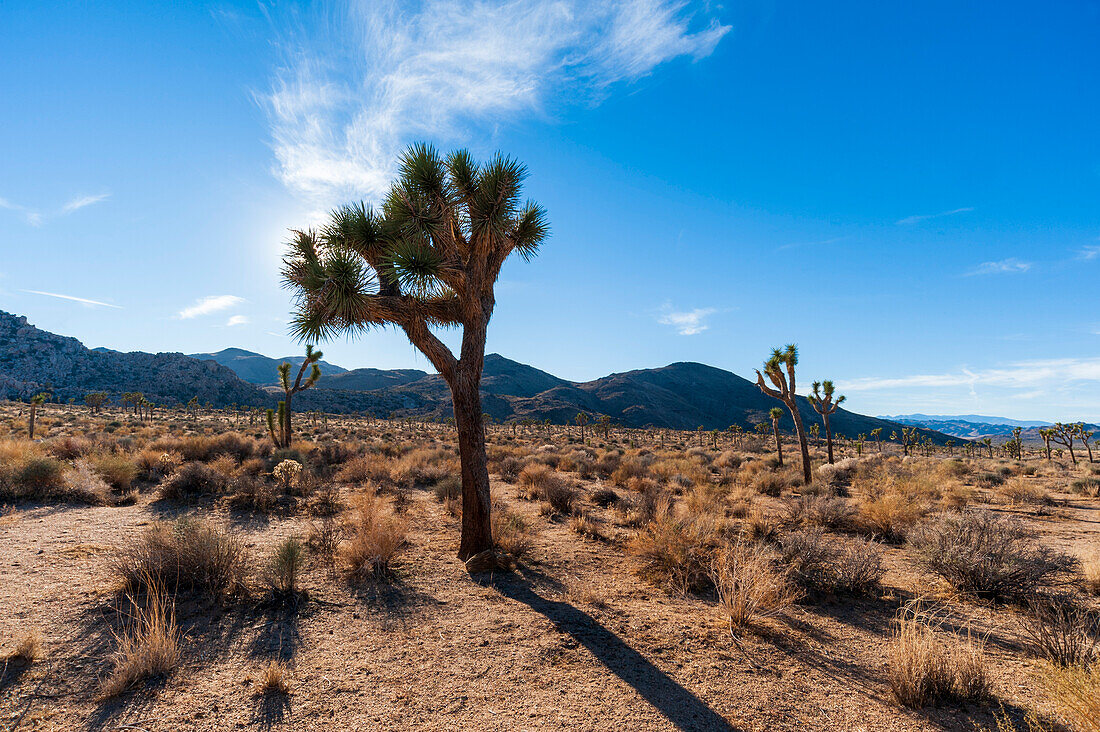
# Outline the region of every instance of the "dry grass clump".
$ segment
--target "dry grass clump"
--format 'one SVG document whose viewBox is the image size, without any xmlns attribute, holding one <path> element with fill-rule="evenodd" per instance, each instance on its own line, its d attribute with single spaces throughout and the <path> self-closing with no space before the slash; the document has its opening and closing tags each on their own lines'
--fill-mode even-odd
<svg viewBox="0 0 1100 732">
<path fill-rule="evenodd" d="M 518 479 L 518 494 L 523 498 L 542 501 L 548 509 L 544 512 L 565 515 L 572 514 L 577 494 L 576 486 L 571 480 L 557 473 L 542 463 L 533 463 L 526 466 L 520 473 Z"/>
<path fill-rule="evenodd" d="M 276 660 L 271 660 L 261 673 L 256 686 L 256 695 L 276 694 L 285 695 L 290 693 L 289 676 L 289 670 L 284 662 Z"/>
<path fill-rule="evenodd" d="M 399 458 L 391 467 L 390 478 L 396 485 L 409 488 L 417 486 L 430 486 L 450 475 L 459 474 L 460 468 L 458 460 L 453 454 L 438 448 L 418 448 Z"/>
<path fill-rule="evenodd" d="M 357 581 L 385 579 L 392 576 L 396 557 L 406 545 L 407 525 L 402 519 L 395 515 L 392 506 L 379 495 L 360 494 L 355 500 L 349 527 L 349 539 L 344 549 L 344 556 L 352 579 Z"/>
<path fill-rule="evenodd" d="M 1081 560 L 1081 572 L 1085 588 L 1088 592 L 1094 595 L 1100 595 L 1100 552 L 1093 552 Z"/>
<path fill-rule="evenodd" d="M 907 535 L 927 514 L 927 506 L 915 496 L 896 491 L 891 491 L 874 497 L 862 499 L 858 504 L 855 525 L 866 533 L 887 541 L 902 541 Z"/>
<path fill-rule="evenodd" d="M 192 518 L 182 518 L 172 523 L 159 523 L 149 528 L 136 545 L 124 551 L 118 559 L 115 569 L 127 590 L 151 593 L 159 587 L 174 595 L 182 591 L 192 592 L 212 599 L 218 599 L 243 588 L 248 569 L 244 546 L 239 539 L 213 524 Z"/>
<path fill-rule="evenodd" d="M 198 497 L 219 495 L 225 490 L 227 483 L 225 476 L 214 469 L 200 462 L 189 462 L 180 467 L 172 476 L 163 483 L 160 489 L 160 494 L 163 499 L 185 501 L 192 500 Z"/>
<path fill-rule="evenodd" d="M 298 538 L 293 536 L 285 539 L 277 545 L 268 563 L 267 576 L 270 587 L 275 595 L 280 596 L 295 595 L 298 591 L 298 578 L 305 564 L 305 547 Z"/>
<path fill-rule="evenodd" d="M 607 539 L 602 533 L 600 521 L 587 512 L 581 512 L 571 517 L 569 525 L 571 530 L 578 535 L 599 541 L 603 541 Z"/>
<path fill-rule="evenodd" d="M 96 471 L 104 481 L 117 491 L 126 492 L 130 490 L 131 485 L 137 476 L 137 468 L 133 461 L 124 455 L 110 454 L 97 457 L 92 461 Z"/>
<path fill-rule="evenodd" d="M 517 560 L 528 554 L 533 544 L 531 528 L 523 515 L 510 509 L 502 502 L 497 501 L 493 504 L 490 518 L 492 535 L 497 549 L 513 559 Z"/>
<path fill-rule="evenodd" d="M 278 500 L 278 494 L 275 486 L 266 482 L 259 478 L 251 475 L 242 474 L 231 480 L 229 484 L 229 503 L 233 508 L 255 511 L 261 513 L 268 513 L 274 509 Z"/>
<path fill-rule="evenodd" d="M 967 633 L 965 637 L 936 629 L 942 624 L 916 604 L 908 606 L 899 612 L 894 632 L 888 648 L 888 679 L 894 695 L 898 702 L 910 708 L 918 708 L 948 700 L 979 701 L 989 696 L 990 682 L 987 672 L 983 641 Z"/>
<path fill-rule="evenodd" d="M 109 486 L 87 460 L 77 458 L 66 471 L 64 479 L 67 493 L 82 502 L 91 505 L 102 505 L 109 502 L 111 490 Z"/>
<path fill-rule="evenodd" d="M 995 492 L 1000 498 L 1013 505 L 1021 504 L 1039 506 L 1049 506 L 1054 504 L 1054 500 L 1042 486 L 1025 480 L 1021 478 L 1013 478 L 997 488 Z"/>
<path fill-rule="evenodd" d="M 787 504 L 785 520 L 787 524 L 805 528 L 818 527 L 835 531 L 843 531 L 852 527 L 855 517 L 855 510 L 845 499 L 822 495 L 815 496 L 803 495 L 796 500 Z"/>
<path fill-rule="evenodd" d="M 105 498 L 101 493 L 85 490 L 79 485 L 73 486 L 68 483 L 66 474 L 70 469 L 60 460 L 42 455 L 39 447 L 25 448 L 18 440 L 5 443 L 4 449 L 0 450 L 0 500 L 10 500 L 15 501 L 34 500 L 46 502 L 71 501 L 86 503 L 94 505 L 103 503 Z"/>
<path fill-rule="evenodd" d="M 1075 557 L 1054 551 L 1040 545 L 1032 531 L 1018 520 L 983 511 L 948 512 L 910 534 L 910 541 L 919 564 L 926 570 L 939 576 L 960 592 L 991 600 L 1026 597 L 1043 587 L 1053 584 L 1077 569 L 1078 561 Z"/>
<path fill-rule="evenodd" d="M 589 496 L 589 500 L 595 505 L 602 508 L 606 508 L 617 503 L 620 499 L 619 495 L 611 488 L 605 487 L 594 490 Z"/>
<path fill-rule="evenodd" d="M 818 526 L 810 530 L 793 532 L 779 538 L 782 561 L 789 569 L 791 579 L 804 589 L 835 594 L 868 594 L 877 589 L 884 572 L 880 550 L 871 542 L 842 542 L 825 534 Z"/>
<path fill-rule="evenodd" d="M 714 554 L 709 571 L 710 579 L 716 588 L 719 609 L 730 625 L 731 633 L 736 628 L 744 627 L 755 619 L 773 616 L 780 613 L 797 599 L 797 592 L 792 586 L 785 571 L 778 569 L 775 552 L 762 543 L 739 541 L 722 545 Z"/>
<path fill-rule="evenodd" d="M 445 477 L 435 483 L 433 487 L 433 494 L 437 500 L 443 503 L 450 501 L 460 501 L 462 494 L 462 481 L 460 476 L 452 474 Z"/>
<path fill-rule="evenodd" d="M 116 696 L 144 681 L 169 675 L 178 665 L 181 657 L 179 630 L 176 623 L 174 608 L 156 583 L 151 579 L 145 583 L 150 589 L 143 607 L 132 596 L 130 600 L 133 611 L 128 627 L 121 634 L 116 636 L 117 648 L 114 660 L 114 668 L 102 684 L 100 691 L 104 698 Z"/>
<path fill-rule="evenodd" d="M 1082 479 L 1074 480 L 1070 486 L 1070 490 L 1075 493 L 1090 497 L 1100 497 L 1100 478 L 1092 477 L 1087 477 Z"/>
<path fill-rule="evenodd" d="M 712 556 L 718 539 L 713 520 L 709 517 L 696 515 L 680 517 L 674 516 L 672 511 L 664 509 L 653 520 L 633 537 L 627 546 L 627 551 L 639 560 L 638 574 L 646 580 L 680 594 L 703 590 L 709 586 Z"/>
<path fill-rule="evenodd" d="M 1033 597 L 1029 602 L 1027 612 L 1019 624 L 1019 636 L 1032 653 L 1059 666 L 1088 666 L 1100 658 L 1100 621 L 1095 613 L 1078 606 L 1071 597 L 1059 595 Z"/>
<path fill-rule="evenodd" d="M 379 485 L 389 482 L 390 476 L 391 461 L 383 455 L 377 454 L 369 454 L 364 456 L 352 458 L 344 463 L 334 477 L 338 482 L 362 485 L 362 484 Z"/>
<path fill-rule="evenodd" d="M 1086 732 L 1100 732 L 1100 664 L 1095 664 L 1090 667 L 1074 667 L 1055 669 L 1047 678 L 1053 696 L 1065 714 L 1079 731 Z"/>
<path fill-rule="evenodd" d="M 7 657 L 9 662 L 25 665 L 31 664 L 42 657 L 42 634 L 36 630 L 32 630 L 26 634 L 18 644 L 11 654 Z"/>
</svg>

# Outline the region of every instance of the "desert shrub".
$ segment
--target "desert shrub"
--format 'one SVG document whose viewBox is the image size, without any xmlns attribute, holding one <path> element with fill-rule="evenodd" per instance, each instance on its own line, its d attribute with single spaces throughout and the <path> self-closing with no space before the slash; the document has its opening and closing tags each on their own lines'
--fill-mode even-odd
<svg viewBox="0 0 1100 732">
<path fill-rule="evenodd" d="M 452 474 L 446 476 L 433 485 L 433 493 L 436 499 L 441 502 L 454 501 L 458 501 L 462 495 L 462 485 L 461 476 Z"/>
<path fill-rule="evenodd" d="M 569 526 L 572 531 L 578 535 L 602 542 L 606 537 L 602 534 L 600 523 L 597 519 L 587 512 L 577 512 L 570 520 Z"/>
<path fill-rule="evenodd" d="M 397 485 L 406 487 L 423 486 L 430 486 L 449 475 L 457 474 L 460 469 L 456 458 L 443 450 L 432 448 L 415 449 L 394 462 L 390 471 L 390 478 Z"/>
<path fill-rule="evenodd" d="M 525 518 L 502 503 L 494 503 L 490 519 L 493 538 L 497 549 L 513 559 L 520 559 L 528 553 L 532 545 L 532 532 Z"/>
<path fill-rule="evenodd" d="M 737 542 L 722 545 L 714 554 L 709 571 L 718 596 L 718 606 L 732 629 L 745 626 L 755 619 L 778 614 L 797 599 L 797 593 L 791 585 L 786 574 L 778 568 L 774 551 L 759 543 Z"/>
<path fill-rule="evenodd" d="M 543 486 L 539 493 L 539 498 L 549 510 L 544 512 L 568 516 L 574 512 L 574 506 L 577 495 L 577 488 L 571 480 L 561 478 L 561 480 L 549 482 Z"/>
<path fill-rule="evenodd" d="M 33 497 L 46 494 L 51 490 L 56 490 L 64 486 L 64 464 L 55 459 L 43 457 L 32 457 L 24 462 L 15 474 L 15 486 L 25 492 L 25 497 Z"/>
<path fill-rule="evenodd" d="M 979 487 L 990 489 L 1003 485 L 1006 480 L 1005 476 L 995 472 L 987 472 L 978 476 L 976 482 Z"/>
<path fill-rule="evenodd" d="M 303 476 L 303 467 L 301 463 L 290 459 L 286 459 L 279 462 L 272 470 L 272 478 L 282 486 L 283 490 L 289 492 L 298 485 Z"/>
<path fill-rule="evenodd" d="M 102 696 L 106 698 L 116 696 L 143 681 L 168 675 L 177 667 L 180 661 L 180 633 L 177 625 L 173 606 L 156 585 L 151 585 L 143 607 L 131 598 L 133 610 L 129 624 L 121 634 L 116 636 L 117 647 L 112 670 L 103 683 L 100 690 Z"/>
<path fill-rule="evenodd" d="M 712 556 L 717 544 L 717 536 L 713 522 L 702 516 L 674 517 L 671 511 L 663 510 L 632 539 L 627 546 L 627 551 L 639 560 L 638 574 L 646 580 L 675 592 L 685 594 L 709 587 Z"/>
<path fill-rule="evenodd" d="M 94 460 L 95 470 L 111 487 L 120 492 L 125 492 L 129 490 L 133 481 L 137 476 L 137 466 L 127 457 L 120 455 L 108 454 Z"/>
<path fill-rule="evenodd" d="M 865 498 L 859 502 L 857 510 L 857 526 L 865 532 L 889 541 L 899 541 L 905 538 L 912 528 L 922 520 L 928 511 L 925 506 L 917 497 L 894 491 L 871 498 Z"/>
<path fill-rule="evenodd" d="M 1100 622 L 1095 613 L 1078 606 L 1071 597 L 1059 595 L 1048 595 L 1031 598 L 1024 617 L 1019 623 L 1018 635 L 1033 654 L 1060 666 L 1087 666 L 1098 660 L 1100 653 Z"/>
<path fill-rule="evenodd" d="M 279 496 L 274 486 L 252 475 L 243 474 L 232 479 L 229 484 L 229 504 L 235 508 L 263 513 L 270 512 L 276 505 Z"/>
<path fill-rule="evenodd" d="M 8 662 L 24 665 L 32 664 L 42 656 L 42 635 L 36 630 L 32 630 L 24 635 L 13 651 L 7 657 Z"/>
<path fill-rule="evenodd" d="M 378 485 L 388 482 L 390 477 L 390 461 L 384 456 L 377 454 L 372 454 L 354 458 L 344 463 L 336 474 L 335 479 L 340 482 L 354 484 L 371 484 Z"/>
<path fill-rule="evenodd" d="M 764 472 L 759 474 L 753 479 L 752 486 L 759 494 L 771 497 L 778 497 L 787 486 L 787 482 L 781 475 L 770 472 Z"/>
<path fill-rule="evenodd" d="M 227 432 L 208 439 L 206 460 L 221 455 L 232 457 L 238 463 L 250 458 L 257 454 L 256 443 L 252 438 L 233 432 Z"/>
<path fill-rule="evenodd" d="M 524 467 L 524 462 L 514 456 L 508 455 L 503 457 L 490 466 L 492 471 L 498 474 L 502 480 L 512 483 L 516 481 L 521 471 Z"/>
<path fill-rule="evenodd" d="M 612 488 L 598 488 L 590 494 L 589 498 L 594 505 L 605 508 L 614 504 L 619 500 L 619 496 Z"/>
<path fill-rule="evenodd" d="M 620 461 L 617 466 L 611 473 L 609 477 L 611 482 L 616 486 L 625 487 L 630 479 L 635 478 L 643 478 L 648 477 L 649 471 L 647 466 L 641 459 L 635 458 L 628 458 Z"/>
<path fill-rule="evenodd" d="M 1008 481 L 996 489 L 997 495 L 1011 504 L 1052 505 L 1054 501 L 1049 494 L 1042 486 L 1018 478 Z"/>
<path fill-rule="evenodd" d="M 838 594 L 866 594 L 877 588 L 884 573 L 880 551 L 870 542 L 843 543 L 827 537 L 819 527 L 811 530 L 794 532 L 780 537 L 779 542 L 782 560 L 789 569 L 792 580 L 805 589 Z"/>
<path fill-rule="evenodd" d="M 49 454 L 54 457 L 63 460 L 74 460 L 84 456 L 91 450 L 92 446 L 88 440 L 82 438 L 71 436 L 63 436 L 49 441 L 46 447 Z"/>
<path fill-rule="evenodd" d="M 756 541 L 773 541 L 779 536 L 779 522 L 761 506 L 755 506 L 748 510 L 742 523 L 742 531 L 747 538 Z"/>
<path fill-rule="evenodd" d="M 190 518 L 183 518 L 171 523 L 159 523 L 149 528 L 137 543 L 122 552 L 114 569 L 128 590 L 135 591 L 142 590 L 151 593 L 159 587 L 173 595 L 179 592 L 190 592 L 213 599 L 218 599 L 243 588 L 247 570 L 247 560 L 243 543 L 236 537 L 208 522 Z"/>
<path fill-rule="evenodd" d="M 735 470 L 740 467 L 743 461 L 743 457 L 739 454 L 729 450 L 727 450 L 720 453 L 714 460 L 712 464 L 716 469 L 723 470 Z"/>
<path fill-rule="evenodd" d="M 395 559 L 406 544 L 407 528 L 405 522 L 394 514 L 392 507 L 381 496 L 361 494 L 355 499 L 349 529 L 349 538 L 344 554 L 352 580 L 385 579 L 392 575 Z"/>
<path fill-rule="evenodd" d="M 911 533 L 909 539 L 920 566 L 945 580 L 958 591 L 988 599 L 1000 599 L 1026 596 L 1038 589 L 1056 582 L 1061 577 L 1076 570 L 1078 563 L 1076 558 L 1040 546 L 1033 532 L 1016 519 L 998 516 L 988 511 L 947 512 Z"/>
<path fill-rule="evenodd" d="M 1061 668 L 1055 669 L 1049 677 L 1048 684 L 1056 701 L 1078 730 L 1085 732 L 1100 732 L 1100 664 L 1095 664 L 1089 668 L 1077 667 Z"/>
<path fill-rule="evenodd" d="M 285 663 L 273 659 L 264 667 L 256 686 L 256 693 L 260 695 L 270 695 L 274 694 L 283 695 L 289 694 L 290 690 L 289 677 L 289 669 Z"/>
<path fill-rule="evenodd" d="M 990 684 L 985 659 L 984 642 L 967 633 L 965 637 L 951 633 L 936 631 L 940 624 L 935 618 L 923 612 L 919 606 L 910 606 L 899 612 L 895 629 L 888 648 L 888 679 L 893 693 L 898 702 L 908 707 L 917 708 L 947 700 L 978 701 L 989 696 Z"/>
<path fill-rule="evenodd" d="M 658 515 L 668 511 L 671 505 L 671 499 L 668 493 L 652 483 L 647 489 L 636 494 L 629 494 L 620 498 L 615 507 L 623 516 L 627 525 L 636 527 L 645 525 L 655 520 Z"/>
<path fill-rule="evenodd" d="M 310 552 L 316 556 L 322 564 L 330 568 L 334 568 L 341 541 L 343 540 L 345 535 L 344 526 L 338 521 L 331 519 L 327 519 L 317 523 L 310 523 L 306 541 L 306 545 Z"/>
<path fill-rule="evenodd" d="M 1094 595 L 1100 595 L 1100 552 L 1094 552 L 1081 559 L 1081 573 L 1085 588 L 1088 592 Z"/>
<path fill-rule="evenodd" d="M 189 462 L 184 465 L 162 484 L 160 491 L 161 498 L 172 500 L 191 500 L 197 497 L 217 495 L 224 491 L 226 487 L 226 478 L 220 473 L 201 462 Z"/>
<path fill-rule="evenodd" d="M 524 498 L 543 501 L 552 512 L 568 515 L 572 512 L 577 491 L 575 486 L 571 480 L 555 472 L 541 463 L 531 463 L 522 470 L 518 478 L 518 494 Z"/>
<path fill-rule="evenodd" d="M 73 499 L 91 505 L 101 505 L 109 502 L 111 488 L 107 483 L 86 459 L 76 459 L 66 471 L 64 481 L 65 488 L 64 492 Z"/>
<path fill-rule="evenodd" d="M 298 538 L 293 536 L 285 539 L 277 545 L 268 563 L 268 580 L 272 591 L 278 595 L 291 595 L 297 593 L 298 577 L 304 565 L 305 557 L 305 548 Z"/>
<path fill-rule="evenodd" d="M 1090 477 L 1086 477 L 1072 482 L 1070 486 L 1072 492 L 1091 497 L 1096 497 L 1100 496 L 1100 478 Z"/>
<path fill-rule="evenodd" d="M 845 499 L 826 496 L 810 496 L 804 495 L 787 505 L 786 523 L 806 528 L 813 527 L 820 527 L 831 530 L 846 530 L 852 526 L 855 515 L 855 510 Z"/>
<path fill-rule="evenodd" d="M 613 472 L 618 468 L 621 461 L 621 454 L 614 451 L 610 451 L 601 455 L 595 463 L 594 468 L 596 474 L 603 478 L 610 478 Z"/>
</svg>

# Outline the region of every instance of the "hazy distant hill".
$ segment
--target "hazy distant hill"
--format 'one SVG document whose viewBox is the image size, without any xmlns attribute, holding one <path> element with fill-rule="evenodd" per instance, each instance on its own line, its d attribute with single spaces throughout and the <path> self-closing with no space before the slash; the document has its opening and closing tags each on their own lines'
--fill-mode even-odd
<svg viewBox="0 0 1100 732">
<path fill-rule="evenodd" d="M 766 421 L 768 410 L 779 403 L 761 394 L 751 382 L 727 371 L 697 363 L 676 363 L 660 368 L 613 374 L 590 382 L 574 383 L 494 353 L 485 357 L 482 386 L 484 411 L 498 421 L 548 419 L 556 423 L 570 422 L 582 411 L 595 418 L 605 414 L 624 426 L 684 429 L 723 429 L 736 423 L 749 430 L 756 423 Z M 0 398 L 26 398 L 46 388 L 56 400 L 81 399 L 89 391 L 104 390 L 115 396 L 125 391 L 140 391 L 157 404 L 183 404 L 193 397 L 216 406 L 274 406 L 282 392 L 265 380 L 262 387 L 241 379 L 242 373 L 260 381 L 282 361 L 236 348 L 192 357 L 181 354 L 121 353 L 107 349 L 87 349 L 75 339 L 54 335 L 28 325 L 26 319 L 0 312 Z M 416 370 L 343 369 L 324 363 L 319 385 L 295 397 L 297 410 L 321 409 L 337 413 L 364 412 L 383 417 L 391 415 L 442 419 L 451 415 L 450 391 L 440 376 Z M 832 420 L 835 432 L 853 437 L 881 426 L 885 440 L 900 424 L 839 409 Z M 800 408 L 808 425 L 820 419 L 804 399 Z M 947 436 L 929 430 L 927 434 L 941 443 Z M 783 429 L 793 430 L 789 415 L 783 417 Z"/>
<path fill-rule="evenodd" d="M 201 360 L 211 360 L 231 369 L 243 380 L 254 384 L 263 385 L 276 384 L 278 380 L 277 366 L 284 362 L 290 362 L 294 368 L 293 372 L 296 376 L 296 370 L 304 359 L 303 355 L 291 356 L 280 358 L 272 358 L 253 352 L 237 348 L 228 348 L 215 353 L 188 354 L 193 358 Z M 323 373 L 330 375 L 342 374 L 348 370 L 321 360 L 319 364 Z"/>
<path fill-rule="evenodd" d="M 977 415 L 936 415 L 910 414 L 908 415 L 887 416 L 881 418 L 906 424 L 935 430 L 942 433 L 970 440 L 981 439 L 986 437 L 1007 439 L 1012 437 L 1013 429 L 1017 427 L 1022 428 L 1022 440 L 1033 442 L 1042 441 L 1037 429 L 1051 425 L 1051 422 L 1014 420 L 1006 418 Z M 1098 425 L 1087 425 L 1091 431 L 1100 431 Z"/>
</svg>

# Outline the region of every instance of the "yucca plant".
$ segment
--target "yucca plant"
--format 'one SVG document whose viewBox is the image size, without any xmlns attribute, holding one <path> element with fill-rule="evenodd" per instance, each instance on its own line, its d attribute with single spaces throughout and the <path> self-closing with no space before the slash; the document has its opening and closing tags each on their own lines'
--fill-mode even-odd
<svg viewBox="0 0 1100 732">
<path fill-rule="evenodd" d="M 45 402 L 49 394 L 42 392 L 31 397 L 29 407 L 28 427 L 29 439 L 33 440 L 35 432 L 37 411 L 38 406 Z"/>
<path fill-rule="evenodd" d="M 400 159 L 398 177 L 378 211 L 361 203 L 336 209 L 321 230 L 294 231 L 283 266 L 284 282 L 295 294 L 294 334 L 303 339 L 323 339 L 391 325 L 401 329 L 416 348 L 422 352 L 450 387 L 459 443 L 463 492 L 462 531 L 458 557 L 465 559 L 492 549 L 489 481 L 480 390 L 487 330 L 495 305 L 494 285 L 506 260 L 515 251 L 528 260 L 549 234 L 544 210 L 534 202 L 522 202 L 521 191 L 527 172 L 524 165 L 500 154 L 479 165 L 464 149 L 443 157 L 429 144 L 410 146 Z M 457 357 L 432 329 L 461 328 L 461 349 Z"/>
<path fill-rule="evenodd" d="M 812 382 L 812 393 L 808 398 L 810 403 L 822 418 L 826 435 L 827 451 L 827 460 L 830 465 L 834 462 L 832 434 L 830 424 L 830 416 L 835 413 L 839 405 L 845 401 L 846 396 L 839 396 L 834 399 L 835 387 L 832 381 L 826 380 L 822 382 Z"/>
<path fill-rule="evenodd" d="M 769 410 L 769 415 L 771 422 L 776 445 L 777 455 L 777 462 L 779 466 L 783 466 L 782 444 L 779 429 L 779 423 L 782 417 L 783 413 L 782 409 L 778 407 L 774 407 Z"/>
<path fill-rule="evenodd" d="M 801 453 L 804 483 L 808 485 L 812 483 L 811 467 L 806 434 L 797 404 L 795 370 L 798 360 L 797 345 L 790 344 L 782 349 L 776 348 L 769 359 L 764 364 L 764 371 L 756 370 L 758 386 L 762 392 L 783 402 L 791 413 Z M 769 388 L 763 379 L 765 374 L 776 388 Z"/>
</svg>

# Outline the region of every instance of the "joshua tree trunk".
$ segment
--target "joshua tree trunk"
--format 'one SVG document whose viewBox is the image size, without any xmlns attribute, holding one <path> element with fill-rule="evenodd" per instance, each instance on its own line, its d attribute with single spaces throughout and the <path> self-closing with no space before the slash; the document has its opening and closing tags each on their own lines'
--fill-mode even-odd
<svg viewBox="0 0 1100 732">
<path fill-rule="evenodd" d="M 778 425 L 773 423 L 773 432 L 776 444 L 778 466 L 783 466 L 783 459 L 780 434 L 778 429 Z"/>
<path fill-rule="evenodd" d="M 826 435 L 827 449 L 827 460 L 829 464 L 834 464 L 833 443 L 829 415 L 825 414 L 823 417 Z"/>
<path fill-rule="evenodd" d="M 482 365 L 479 360 L 475 366 L 461 365 L 450 385 L 458 436 L 462 486 L 462 529 L 458 558 L 465 560 L 492 547 L 490 516 L 490 488 L 481 404 L 479 390 Z"/>
<path fill-rule="evenodd" d="M 808 447 L 807 439 L 801 416 L 796 403 L 790 405 L 790 410 L 794 419 L 796 429 L 796 433 L 800 448 L 802 463 L 804 481 L 806 485 L 812 484 L 812 475 L 810 458 Z"/>
<path fill-rule="evenodd" d="M 28 425 L 29 437 L 30 441 L 34 439 L 36 416 L 36 410 L 37 404 L 32 402 L 29 408 L 29 420 Z"/>
</svg>

